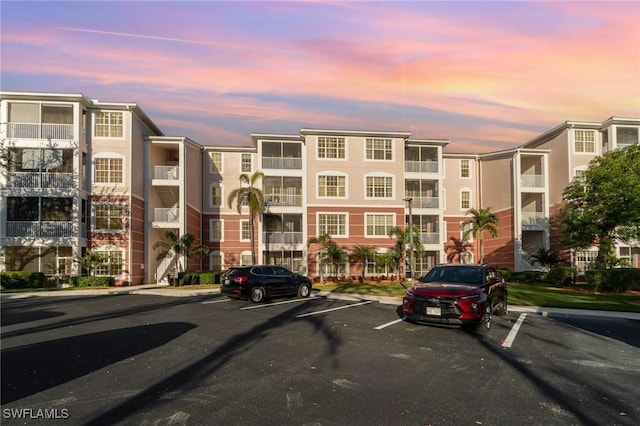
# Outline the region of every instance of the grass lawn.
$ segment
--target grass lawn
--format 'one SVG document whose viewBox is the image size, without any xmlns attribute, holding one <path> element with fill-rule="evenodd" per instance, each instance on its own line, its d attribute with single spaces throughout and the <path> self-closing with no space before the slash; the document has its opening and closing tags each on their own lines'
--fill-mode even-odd
<svg viewBox="0 0 640 426">
<path fill-rule="evenodd" d="M 578 288 L 556 288 L 541 284 L 508 283 L 509 304 L 514 305 L 582 309 L 613 311 L 636 312 L 640 313 L 640 292 L 614 293 L 596 293 Z M 379 284 L 360 283 L 327 283 L 322 285 L 314 284 L 314 290 L 366 295 L 391 296 L 401 297 L 405 290 L 398 282 L 383 282 Z"/>
</svg>

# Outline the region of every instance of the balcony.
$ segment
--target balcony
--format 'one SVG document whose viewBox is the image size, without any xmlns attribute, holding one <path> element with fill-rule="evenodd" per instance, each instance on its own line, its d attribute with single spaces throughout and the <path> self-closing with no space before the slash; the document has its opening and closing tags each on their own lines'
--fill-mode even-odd
<svg viewBox="0 0 640 426">
<path fill-rule="evenodd" d="M 265 205 L 272 207 L 289 207 L 291 206 L 298 207 L 302 206 L 302 195 L 292 194 L 265 194 L 264 197 Z"/>
<path fill-rule="evenodd" d="M 14 188 L 39 189 L 48 189 L 52 188 L 59 189 L 70 189 L 75 188 L 76 184 L 72 173 L 48 172 L 9 172 L 7 178 L 7 187 Z"/>
<path fill-rule="evenodd" d="M 265 244 L 303 244 L 303 232 L 263 232 L 263 240 Z"/>
<path fill-rule="evenodd" d="M 6 233 L 7 237 L 38 238 L 60 238 L 75 237 L 77 233 L 77 229 L 74 222 L 68 221 L 9 221 L 7 224 L 7 228 Z"/>
<path fill-rule="evenodd" d="M 36 123 L 8 122 L 8 137 L 11 138 L 34 139 L 46 139 L 69 140 L 74 140 L 74 128 L 73 124 L 58 124 Z"/>
<path fill-rule="evenodd" d="M 544 188 L 544 175 L 534 174 L 526 174 L 521 176 L 521 180 L 520 180 L 522 188 Z"/>
<path fill-rule="evenodd" d="M 153 179 L 164 180 L 178 180 L 180 175 L 179 174 L 179 166 L 153 166 Z"/>
<path fill-rule="evenodd" d="M 521 212 L 521 224 L 524 229 L 538 229 L 546 227 L 548 224 L 548 219 L 544 212 Z"/>
<path fill-rule="evenodd" d="M 262 157 L 262 168 L 265 169 L 295 170 L 302 170 L 302 158 L 296 157 Z"/>
<path fill-rule="evenodd" d="M 173 223 L 178 223 L 180 215 L 180 208 L 154 208 L 154 222 Z"/>
<path fill-rule="evenodd" d="M 420 235 L 420 240 L 423 245 L 427 245 L 440 244 L 440 234 L 437 232 L 421 232 Z"/>
<path fill-rule="evenodd" d="M 412 173 L 438 173 L 439 169 L 439 165 L 438 161 L 430 160 L 423 161 L 405 161 L 404 166 L 405 172 Z"/>
<path fill-rule="evenodd" d="M 413 196 L 412 199 L 412 208 L 432 208 L 436 209 L 439 208 L 439 197 L 433 197 L 425 196 L 421 197 Z"/>
</svg>

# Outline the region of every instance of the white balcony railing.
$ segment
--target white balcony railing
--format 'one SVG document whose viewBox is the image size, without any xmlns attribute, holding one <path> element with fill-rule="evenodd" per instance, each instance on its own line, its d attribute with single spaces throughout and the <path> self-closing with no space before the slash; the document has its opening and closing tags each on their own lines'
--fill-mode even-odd
<svg viewBox="0 0 640 426">
<path fill-rule="evenodd" d="M 546 217 L 545 213 L 541 212 L 521 212 L 521 222 L 523 226 L 543 227 L 547 225 L 548 221 L 547 217 Z"/>
<path fill-rule="evenodd" d="M 14 188 L 25 188 L 30 189 L 51 188 L 67 189 L 74 188 L 76 185 L 72 173 L 44 172 L 9 172 L 7 178 L 7 186 Z"/>
<path fill-rule="evenodd" d="M 297 170 L 302 170 L 302 158 L 290 157 L 262 157 L 262 168 L 267 169 L 274 169 Z"/>
<path fill-rule="evenodd" d="M 179 180 L 179 166 L 154 166 L 154 170 L 153 179 L 166 180 Z"/>
<path fill-rule="evenodd" d="M 421 232 L 420 235 L 420 240 L 423 245 L 426 244 L 440 244 L 440 234 L 437 232 Z"/>
<path fill-rule="evenodd" d="M 544 188 L 544 175 L 521 175 L 521 186 L 527 188 Z"/>
<path fill-rule="evenodd" d="M 412 208 L 439 208 L 439 197 L 417 196 L 411 196 L 412 200 Z"/>
<path fill-rule="evenodd" d="M 154 222 L 177 223 L 179 220 L 180 210 L 177 208 L 154 208 Z"/>
<path fill-rule="evenodd" d="M 303 244 L 303 232 L 266 232 L 262 234 L 265 244 Z"/>
<path fill-rule="evenodd" d="M 438 161 L 430 160 L 424 161 L 404 161 L 405 172 L 422 173 L 438 173 L 439 169 L 439 165 Z"/>
<path fill-rule="evenodd" d="M 11 138 L 38 139 L 74 139 L 74 128 L 73 124 L 58 124 L 36 123 L 8 122 L 8 137 Z"/>
<path fill-rule="evenodd" d="M 56 238 L 75 237 L 77 233 L 75 223 L 68 221 L 8 221 L 7 224 L 6 233 L 7 237 L 40 238 Z"/>
<path fill-rule="evenodd" d="M 264 198 L 265 202 L 270 206 L 302 206 L 302 195 L 280 194 L 265 194 Z"/>
</svg>

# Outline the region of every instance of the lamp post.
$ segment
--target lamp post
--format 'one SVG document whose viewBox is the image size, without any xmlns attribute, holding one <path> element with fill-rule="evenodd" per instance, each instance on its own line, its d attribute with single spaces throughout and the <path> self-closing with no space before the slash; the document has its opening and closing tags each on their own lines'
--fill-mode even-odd
<svg viewBox="0 0 640 426">
<path fill-rule="evenodd" d="M 410 275 L 411 282 L 413 279 L 415 265 L 413 245 L 413 238 L 412 231 L 413 233 L 412 208 L 412 204 L 413 198 L 407 197 L 402 199 L 408 204 L 409 214 L 408 237 L 408 242 L 410 253 L 410 262 L 409 262 L 411 277 Z"/>
</svg>

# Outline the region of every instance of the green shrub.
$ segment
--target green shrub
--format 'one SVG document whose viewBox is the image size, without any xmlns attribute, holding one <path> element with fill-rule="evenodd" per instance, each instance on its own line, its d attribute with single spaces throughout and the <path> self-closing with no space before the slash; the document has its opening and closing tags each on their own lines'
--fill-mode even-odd
<svg viewBox="0 0 640 426">
<path fill-rule="evenodd" d="M 192 271 L 188 272 L 179 272 L 177 281 L 176 285 L 189 285 L 212 284 L 220 284 L 220 280 L 223 273 L 223 271 L 219 272 L 207 271 Z M 173 282 L 170 280 L 171 284 Z"/>
<path fill-rule="evenodd" d="M 513 281 L 524 283 L 541 283 L 545 282 L 546 277 L 548 273 L 541 271 L 523 271 L 519 272 L 514 272 L 512 275 Z"/>
<path fill-rule="evenodd" d="M 587 271 L 585 275 L 589 289 L 593 291 L 603 291 L 622 292 L 630 290 L 640 290 L 640 269 L 636 268 L 615 268 L 617 269 L 597 270 L 593 270 Z"/>
<path fill-rule="evenodd" d="M 70 284 L 75 287 L 94 287 L 115 286 L 115 278 L 108 276 L 74 276 L 69 279 Z"/>
<path fill-rule="evenodd" d="M 0 284 L 6 289 L 19 289 L 40 288 L 44 288 L 45 280 L 45 274 L 40 272 L 16 271 L 0 272 Z"/>
<path fill-rule="evenodd" d="M 508 282 L 513 281 L 513 274 L 511 270 L 505 269 L 499 269 L 499 272 L 505 280 L 506 281 Z"/>
<path fill-rule="evenodd" d="M 552 285 L 564 287 L 569 286 L 573 283 L 573 278 L 575 273 L 575 269 L 570 267 L 555 267 L 550 270 L 546 275 L 545 282 Z"/>
</svg>

